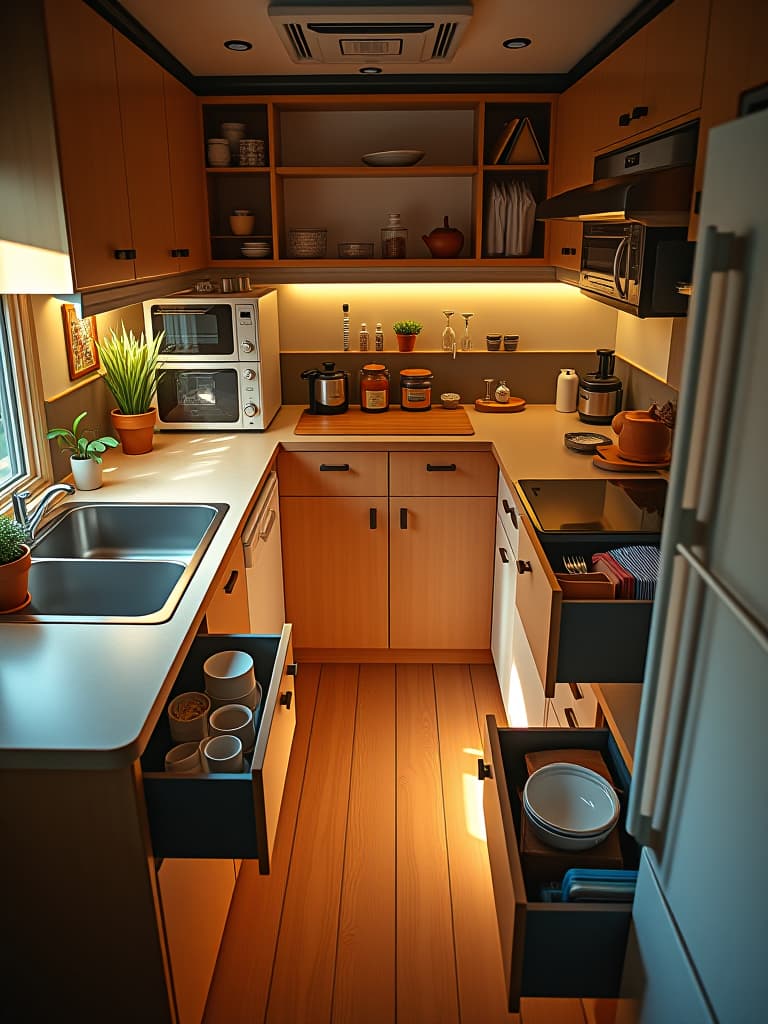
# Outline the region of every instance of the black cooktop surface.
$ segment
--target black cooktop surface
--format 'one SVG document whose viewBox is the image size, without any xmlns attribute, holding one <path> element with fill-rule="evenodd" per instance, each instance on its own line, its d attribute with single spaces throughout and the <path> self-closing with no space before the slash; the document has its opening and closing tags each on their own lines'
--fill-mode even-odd
<svg viewBox="0 0 768 1024">
<path fill-rule="evenodd" d="M 542 532 L 608 533 L 660 533 L 668 481 L 659 476 L 627 479 L 541 480 L 521 480 L 519 483 L 537 529 Z"/>
</svg>

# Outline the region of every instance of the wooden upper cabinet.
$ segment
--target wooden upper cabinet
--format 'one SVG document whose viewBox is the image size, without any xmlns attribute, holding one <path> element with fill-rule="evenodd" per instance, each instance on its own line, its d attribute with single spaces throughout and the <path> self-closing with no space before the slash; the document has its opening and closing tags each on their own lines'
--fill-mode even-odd
<svg viewBox="0 0 768 1024">
<path fill-rule="evenodd" d="M 115 51 L 124 148 L 124 156 L 134 241 L 136 278 L 143 278 L 175 273 L 178 269 L 178 259 L 170 255 L 175 243 L 162 68 L 119 33 L 115 33 Z"/>
<path fill-rule="evenodd" d="M 208 252 L 206 212 L 206 195 L 204 175 L 200 168 L 200 155 L 203 150 L 203 138 L 201 114 L 197 97 L 171 75 L 163 72 L 168 149 L 170 169 L 175 245 L 179 252 L 179 271 L 192 270 L 207 266 Z"/>
<path fill-rule="evenodd" d="M 593 178 L 594 151 L 597 147 L 594 129 L 594 81 L 592 76 L 586 75 L 560 96 L 557 107 L 553 177 L 553 195 L 591 183 Z"/>
<path fill-rule="evenodd" d="M 592 79 L 593 140 L 597 149 L 618 142 L 644 129 L 648 122 L 647 117 L 643 123 L 638 119 L 632 119 L 632 111 L 642 103 L 646 47 L 646 30 L 642 29 L 606 58 L 590 73 Z M 630 118 L 627 125 L 619 124 L 624 114 Z"/>
<path fill-rule="evenodd" d="M 46 19 L 61 171 L 75 283 L 77 289 L 134 280 L 133 262 L 114 259 L 114 250 L 133 248 L 122 138 L 112 27 L 80 0 L 47 0 Z"/>
<path fill-rule="evenodd" d="M 651 21 L 645 30 L 647 40 L 645 62 L 644 103 L 649 107 L 648 119 L 654 126 L 699 110 L 701 101 L 709 21 L 709 0 L 677 0 Z M 643 129 L 643 120 L 636 123 Z"/>
</svg>

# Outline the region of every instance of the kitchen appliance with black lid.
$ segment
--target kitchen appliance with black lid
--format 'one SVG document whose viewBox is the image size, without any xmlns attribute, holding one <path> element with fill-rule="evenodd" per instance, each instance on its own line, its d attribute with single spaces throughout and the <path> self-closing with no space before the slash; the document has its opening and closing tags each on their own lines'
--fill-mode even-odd
<svg viewBox="0 0 768 1024">
<path fill-rule="evenodd" d="M 596 353 L 599 359 L 597 372 L 583 375 L 579 384 L 577 409 L 579 417 L 584 422 L 598 424 L 610 424 L 613 418 L 621 409 L 623 389 L 622 381 L 613 374 L 615 359 L 614 350 L 598 349 Z"/>
<path fill-rule="evenodd" d="M 347 411 L 349 403 L 349 374 L 345 371 L 335 369 L 335 363 L 331 361 L 324 361 L 322 370 L 316 369 L 305 370 L 301 374 L 301 378 L 308 380 L 309 404 L 309 413 L 315 415 L 328 415 L 339 414 Z"/>
</svg>

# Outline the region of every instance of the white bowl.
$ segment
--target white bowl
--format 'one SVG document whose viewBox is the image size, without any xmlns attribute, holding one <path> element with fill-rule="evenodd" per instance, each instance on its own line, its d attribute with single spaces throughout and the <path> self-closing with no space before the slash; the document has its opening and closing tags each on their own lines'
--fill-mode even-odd
<svg viewBox="0 0 768 1024">
<path fill-rule="evenodd" d="M 238 773 L 243 771 L 243 752 L 242 743 L 238 737 L 231 735 L 218 735 L 201 741 L 200 746 L 200 759 L 204 769 L 212 773 Z"/>
<path fill-rule="evenodd" d="M 199 750 L 199 741 L 190 741 L 172 747 L 165 755 L 164 763 L 165 771 L 178 774 L 199 773 L 201 769 Z"/>
<path fill-rule="evenodd" d="M 535 817 L 530 820 L 562 835 L 586 838 L 604 833 L 614 826 L 619 816 L 619 802 L 615 792 L 608 782 L 598 774 L 582 766 L 568 763 L 554 763 L 540 768 L 529 777 L 523 790 L 523 803 L 526 810 L 530 809 Z"/>
<path fill-rule="evenodd" d="M 178 744 L 195 740 L 199 741 L 208 735 L 208 724 L 207 717 L 211 709 L 211 702 L 207 694 L 196 691 L 181 693 L 171 700 L 167 710 L 171 737 Z"/>
<path fill-rule="evenodd" d="M 247 706 L 239 704 L 228 704 L 214 710 L 210 716 L 209 723 L 210 735 L 233 735 L 240 739 L 244 751 L 249 751 L 255 744 L 255 729 L 252 710 Z"/>
<path fill-rule="evenodd" d="M 361 159 L 366 164 L 370 166 L 412 166 L 418 163 L 425 155 L 424 151 L 410 150 L 394 150 L 392 151 L 381 151 L 362 155 Z"/>
<path fill-rule="evenodd" d="M 605 840 L 613 829 L 615 825 L 595 835 L 567 835 L 548 829 L 540 822 L 532 817 L 525 807 L 526 816 L 530 827 L 542 842 L 554 848 L 573 852 L 586 850 L 598 845 Z"/>
<path fill-rule="evenodd" d="M 244 651 L 230 650 L 222 650 L 208 657 L 203 665 L 206 692 L 212 697 L 225 699 L 229 703 L 235 702 L 240 696 L 249 692 L 255 683 L 254 659 Z"/>
<path fill-rule="evenodd" d="M 261 701 L 262 693 L 260 684 L 256 681 L 252 687 L 244 693 L 227 698 L 216 697 L 209 693 L 207 694 L 211 701 L 211 707 L 215 710 L 230 704 L 244 705 L 252 711 L 256 711 Z"/>
</svg>

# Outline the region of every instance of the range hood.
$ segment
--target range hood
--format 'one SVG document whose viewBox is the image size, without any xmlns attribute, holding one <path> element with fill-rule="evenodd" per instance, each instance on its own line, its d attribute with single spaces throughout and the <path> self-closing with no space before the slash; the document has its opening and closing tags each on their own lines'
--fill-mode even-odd
<svg viewBox="0 0 768 1024">
<path fill-rule="evenodd" d="M 536 219 L 631 222 L 660 227 L 684 226 L 688 225 L 698 129 L 695 124 L 656 137 L 596 159 L 593 184 L 565 192 L 545 200 L 537 206 Z"/>
<path fill-rule="evenodd" d="M 471 2 L 452 3 L 448 0 L 420 0 L 414 4 L 387 0 L 366 4 L 351 0 L 320 1 L 270 0 L 268 15 L 293 62 L 331 64 L 448 62 L 453 58 L 460 38 L 473 12 Z"/>
</svg>

